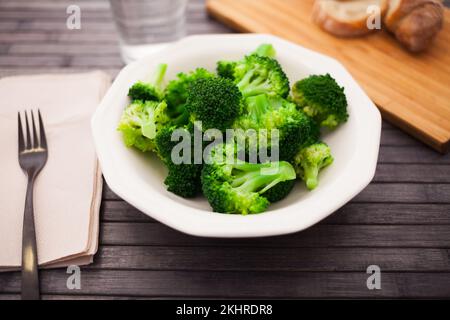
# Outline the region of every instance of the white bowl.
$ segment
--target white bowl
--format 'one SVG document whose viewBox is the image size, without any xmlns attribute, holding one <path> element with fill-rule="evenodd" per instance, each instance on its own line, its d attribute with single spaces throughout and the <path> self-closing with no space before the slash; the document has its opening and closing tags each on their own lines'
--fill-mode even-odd
<svg viewBox="0 0 450 320">
<path fill-rule="evenodd" d="M 173 228 L 191 235 L 214 237 L 253 237 L 279 235 L 303 230 L 323 219 L 345 204 L 366 187 L 374 176 L 377 161 L 381 128 L 381 119 L 379 111 L 345 68 L 337 61 L 331 58 L 271 35 L 238 34 L 234 35 L 205 35 L 188 37 L 127 66 L 120 72 L 92 118 L 92 126 L 95 143 L 103 174 L 110 188 L 118 195 L 135 207 L 155 219 Z M 272 43 L 277 51 L 277 57 L 292 83 L 311 74 L 330 73 L 345 90 L 349 105 L 349 121 L 323 138 L 331 147 L 335 162 L 320 173 L 320 185 L 310 193 L 299 183 L 287 198 L 271 206 L 267 212 L 248 216 L 214 213 L 203 196 L 189 200 L 177 196 L 167 191 L 163 182 L 167 170 L 153 154 L 143 154 L 124 146 L 121 135 L 116 129 L 121 114 L 128 102 L 127 93 L 129 88 L 135 81 L 146 79 L 158 63 L 169 64 L 167 79 L 173 79 L 178 72 L 191 70 L 200 67 L 215 71 L 216 61 L 223 59 L 239 59 L 262 43 Z"/>
</svg>

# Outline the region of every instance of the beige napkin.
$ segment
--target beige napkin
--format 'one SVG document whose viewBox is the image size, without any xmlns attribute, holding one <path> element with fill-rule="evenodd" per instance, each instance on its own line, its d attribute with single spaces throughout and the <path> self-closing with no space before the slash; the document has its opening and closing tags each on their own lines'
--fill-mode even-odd
<svg viewBox="0 0 450 320">
<path fill-rule="evenodd" d="M 110 77 L 101 71 L 92 73 L 60 75 L 19 76 L 0 79 L 0 271 L 16 269 L 21 266 L 21 251 L 23 216 L 27 180 L 18 163 L 17 146 L 17 112 L 39 108 L 43 118 L 49 149 L 48 161 L 35 182 L 34 201 L 35 219 L 39 265 L 47 267 L 61 267 L 73 264 L 80 265 L 91 263 L 98 246 L 99 213 L 101 198 L 102 180 L 94 149 L 90 126 L 90 118 L 110 83 Z"/>
</svg>

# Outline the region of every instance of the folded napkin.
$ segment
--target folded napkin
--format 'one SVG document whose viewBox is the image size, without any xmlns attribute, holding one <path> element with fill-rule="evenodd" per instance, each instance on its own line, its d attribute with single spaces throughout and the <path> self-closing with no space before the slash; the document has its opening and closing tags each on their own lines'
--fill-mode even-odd
<svg viewBox="0 0 450 320">
<path fill-rule="evenodd" d="M 19 165 L 17 147 L 17 112 L 40 108 L 46 132 L 49 152 L 47 163 L 36 180 L 34 192 L 34 210 L 37 238 L 38 262 L 43 267 L 61 267 L 74 264 L 81 265 L 91 263 L 98 246 L 99 213 L 101 198 L 102 182 L 100 169 L 96 158 L 90 126 L 90 118 L 110 83 L 110 77 L 101 71 L 81 74 L 21 76 L 0 79 L 0 267 L 0 271 L 18 269 L 21 264 L 22 236 L 23 217 L 27 180 Z"/>
</svg>

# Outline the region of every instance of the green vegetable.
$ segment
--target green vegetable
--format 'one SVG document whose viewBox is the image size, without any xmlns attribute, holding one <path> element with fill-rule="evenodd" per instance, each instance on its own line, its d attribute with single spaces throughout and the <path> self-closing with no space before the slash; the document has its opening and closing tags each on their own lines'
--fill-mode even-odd
<svg viewBox="0 0 450 320">
<path fill-rule="evenodd" d="M 190 112 L 192 121 L 202 121 L 203 130 L 212 129 L 217 129 L 223 131 L 231 126 L 235 119 L 239 115 L 241 108 L 241 94 L 238 89 L 230 79 L 215 77 L 211 78 L 198 79 L 191 84 L 188 91 L 188 97 L 186 105 L 187 110 Z"/>
<path fill-rule="evenodd" d="M 288 180 L 279 183 L 274 186 L 263 193 L 263 196 L 271 203 L 277 202 L 280 201 L 289 195 L 293 188 L 294 188 L 296 180 Z"/>
<path fill-rule="evenodd" d="M 218 62 L 217 63 L 217 74 L 221 77 L 222 77 L 234 80 L 234 70 L 238 62 L 234 61 L 230 61 L 222 60 Z M 262 44 L 252 53 L 257 55 L 266 57 L 273 58 L 276 56 L 276 52 L 274 48 L 271 44 Z"/>
<path fill-rule="evenodd" d="M 244 162 L 234 158 L 233 161 L 218 160 L 217 156 L 212 156 L 210 163 L 204 165 L 201 177 L 203 192 L 215 212 L 225 213 L 248 214 L 259 213 L 265 211 L 271 202 L 262 194 L 279 183 L 289 180 L 294 180 L 296 176 L 295 171 L 291 164 L 283 161 L 274 163 L 256 164 Z M 217 150 L 222 148 L 224 156 L 231 145 L 219 145 Z"/>
<path fill-rule="evenodd" d="M 255 54 L 262 56 L 273 58 L 276 56 L 276 51 L 272 45 L 270 44 L 262 44 L 254 51 L 254 55 Z"/>
<path fill-rule="evenodd" d="M 313 75 L 294 84 L 292 91 L 292 99 L 307 115 L 311 117 L 321 126 L 333 129 L 347 120 L 348 116 L 347 109 L 347 101 L 344 92 L 344 88 L 340 87 L 332 77 L 328 74 L 324 75 Z"/>
<path fill-rule="evenodd" d="M 298 175 L 304 180 L 308 189 L 312 190 L 316 188 L 318 184 L 318 177 L 320 170 L 330 165 L 334 160 L 331 154 L 331 151 L 328 145 L 322 142 L 318 142 L 313 144 L 302 149 L 296 156 L 294 160 L 294 166 Z"/>
<path fill-rule="evenodd" d="M 243 61 L 237 62 L 233 74 L 234 81 L 242 93 L 244 97 L 247 97 L 262 94 L 266 94 L 270 96 L 279 96 L 285 98 L 289 94 L 290 88 L 288 79 L 277 60 L 269 57 L 261 56 L 253 53 L 252 55 L 246 56 Z"/>
<path fill-rule="evenodd" d="M 234 80 L 234 70 L 237 64 L 237 62 L 231 61 L 219 61 L 217 64 L 217 74 L 221 77 L 229 79 Z"/>
<path fill-rule="evenodd" d="M 163 80 L 167 69 L 167 65 L 165 64 L 158 65 L 152 80 L 149 83 L 140 81 L 135 83 L 129 90 L 128 95 L 132 101 L 135 100 L 147 101 L 150 100 L 161 101 L 164 96 L 164 91 L 162 87 Z"/>
<path fill-rule="evenodd" d="M 124 111 L 118 126 L 118 130 L 122 132 L 123 138 L 126 146 L 130 147 L 134 147 L 144 152 L 154 150 L 155 148 L 155 139 L 157 134 L 169 120 L 165 111 L 167 106 L 165 102 L 149 101 L 144 102 L 139 100 L 134 100 Z"/>
<path fill-rule="evenodd" d="M 192 83 L 199 79 L 206 79 L 211 78 L 216 76 L 203 68 L 199 68 L 194 71 L 187 73 L 179 73 L 176 79 L 169 82 L 165 90 L 165 99 L 168 105 L 168 114 L 173 120 L 172 122 L 179 125 L 187 124 L 189 121 L 189 113 L 186 108 L 186 103 L 188 96 L 188 90 Z"/>
<path fill-rule="evenodd" d="M 191 198 L 196 196 L 200 193 L 201 189 L 200 177 L 202 169 L 202 165 L 192 164 L 175 164 L 170 162 L 165 164 L 169 171 L 167 176 L 164 181 L 164 183 L 167 187 L 167 190 L 175 194 L 185 198 Z"/>
<path fill-rule="evenodd" d="M 263 44 L 257 48 L 255 52 L 247 56 L 243 59 L 239 61 L 219 61 L 217 64 L 217 71 L 219 76 L 233 80 L 239 88 L 245 98 L 246 97 L 262 94 L 266 94 L 270 96 L 278 96 L 286 98 L 290 90 L 288 79 L 277 60 L 273 58 L 276 53 L 273 47 L 269 44 Z"/>
<path fill-rule="evenodd" d="M 168 191 L 185 198 L 195 197 L 202 192 L 215 212 L 235 214 L 253 214 L 265 211 L 271 203 L 282 200 L 290 194 L 298 178 L 303 180 L 310 191 L 317 187 L 320 171 L 334 162 L 329 146 L 319 140 L 321 126 L 333 129 L 348 119 L 347 102 L 344 91 L 330 75 L 313 75 L 295 83 L 289 98 L 290 87 L 288 78 L 275 58 L 276 52 L 272 44 L 262 44 L 254 51 L 238 61 L 217 61 L 217 76 L 203 68 L 180 74 L 164 88 L 163 81 L 167 68 L 165 64 L 158 65 L 153 75 L 153 79 L 148 82 L 139 81 L 132 85 L 128 92 L 131 102 L 124 110 L 118 126 L 126 146 L 135 148 L 143 152 L 154 151 L 169 170 L 164 182 Z M 202 130 L 217 129 L 223 133 L 228 129 L 238 129 L 233 141 L 222 142 L 208 149 L 209 156 L 198 164 L 195 152 L 205 153 L 208 142 L 202 141 L 200 146 L 195 146 L 194 136 L 198 138 L 196 121 L 202 121 Z M 171 141 L 175 135 L 189 144 L 181 148 L 180 141 Z M 277 150 L 279 157 L 277 161 L 272 157 Z M 260 158 L 250 157 L 255 151 Z M 246 147 L 246 153 L 241 152 L 240 147 Z M 265 147 L 267 158 L 262 157 Z M 217 137 L 214 133 L 209 138 Z"/>
<path fill-rule="evenodd" d="M 246 105 L 243 115 L 236 120 L 233 127 L 243 129 L 244 131 L 252 129 L 258 132 L 259 138 L 257 148 L 268 148 L 269 151 L 278 147 L 280 160 L 290 161 L 304 144 L 311 140 L 316 141 L 319 136 L 319 131 L 317 126 L 302 112 L 297 109 L 296 105 L 280 97 L 269 97 L 264 94 L 246 98 Z M 279 141 L 278 146 L 272 139 L 272 129 L 278 130 L 278 137 Z M 247 150 L 254 149 L 250 143 L 247 138 Z M 265 129 L 268 135 L 262 135 L 263 131 L 260 129 Z M 264 144 L 264 138 L 267 138 L 267 144 Z"/>
<path fill-rule="evenodd" d="M 191 146 L 193 146 L 193 125 L 191 124 L 182 127 L 168 126 L 161 129 L 156 137 L 156 152 L 168 169 L 168 174 L 164 181 L 165 185 L 167 186 L 167 190 L 182 197 L 187 198 L 195 197 L 201 190 L 200 176 L 202 168 L 202 164 L 195 164 L 193 157 L 193 148 L 189 151 L 191 152 L 190 163 L 175 164 L 172 160 L 171 156 L 173 148 L 180 142 L 171 140 L 174 130 L 183 130 L 191 136 Z"/>
</svg>

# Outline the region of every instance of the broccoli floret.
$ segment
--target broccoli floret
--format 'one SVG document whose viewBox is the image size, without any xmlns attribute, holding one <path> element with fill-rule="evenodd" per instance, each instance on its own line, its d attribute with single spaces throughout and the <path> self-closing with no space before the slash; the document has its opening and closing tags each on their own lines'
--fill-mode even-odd
<svg viewBox="0 0 450 320">
<path fill-rule="evenodd" d="M 277 202 L 283 199 L 288 196 L 289 193 L 291 192 L 295 185 L 296 180 L 288 180 L 279 183 L 263 193 L 263 196 L 267 199 L 272 203 Z"/>
<path fill-rule="evenodd" d="M 164 127 L 158 132 L 158 133 L 155 139 L 156 149 L 156 153 L 161 160 L 166 161 L 166 159 L 170 159 L 171 157 L 171 153 L 173 149 L 178 142 L 176 141 L 172 141 L 171 138 L 173 133 L 177 128 L 177 126 L 173 125 L 168 125 Z"/>
<path fill-rule="evenodd" d="M 259 148 L 266 148 L 270 151 L 276 146 L 279 152 L 279 160 L 291 161 L 301 147 L 310 141 L 316 141 L 319 136 L 319 130 L 312 120 L 302 112 L 297 109 L 296 105 L 284 99 L 277 97 L 270 98 L 263 94 L 256 96 L 247 98 L 243 115 L 236 120 L 234 127 L 243 129 L 245 131 L 252 129 L 258 133 L 257 148 L 251 146 L 252 141 L 246 140 L 246 146 L 247 150 L 259 150 Z M 272 139 L 272 129 L 278 130 L 278 146 Z M 266 132 L 266 136 L 262 135 Z M 267 145 L 263 144 L 267 141 Z M 260 130 L 265 128 L 265 131 Z"/>
<path fill-rule="evenodd" d="M 233 80 L 234 80 L 234 70 L 238 62 L 234 61 L 233 61 L 222 60 L 217 62 L 217 74 L 221 77 L 227 78 Z M 252 53 L 261 56 L 272 58 L 274 58 L 276 54 L 276 52 L 274 48 L 271 44 L 262 44 Z"/>
<path fill-rule="evenodd" d="M 334 160 L 331 154 L 331 151 L 328 145 L 322 142 L 317 142 L 300 150 L 300 151 L 296 156 L 294 160 L 294 166 L 298 175 L 304 180 L 308 189 L 312 190 L 316 188 L 318 184 L 318 175 L 320 170 L 330 165 Z"/>
<path fill-rule="evenodd" d="M 182 197 L 187 198 L 195 197 L 201 190 L 200 176 L 202 167 L 202 164 L 195 164 L 193 160 L 193 151 L 191 147 L 191 158 L 189 163 L 175 164 L 172 160 L 171 156 L 173 148 L 180 142 L 171 140 L 174 130 L 185 130 L 193 140 L 193 125 L 189 124 L 183 127 L 171 126 L 166 126 L 159 131 L 155 139 L 156 145 L 156 152 L 168 169 L 168 174 L 164 181 L 165 185 L 167 186 L 167 190 Z M 191 139 L 191 146 L 193 142 Z"/>
<path fill-rule="evenodd" d="M 167 190 L 175 194 L 185 198 L 191 198 L 196 196 L 201 190 L 200 176 L 202 170 L 202 166 L 197 164 L 175 164 L 169 161 L 166 165 L 169 171 L 167 176 L 164 181 L 164 183 L 167 187 Z"/>
<path fill-rule="evenodd" d="M 344 92 L 344 88 L 339 86 L 335 80 L 328 74 L 324 75 L 313 75 L 294 84 L 292 91 L 292 99 L 307 115 L 311 117 L 321 126 L 333 129 L 348 119 L 347 106 L 347 100 Z"/>
<path fill-rule="evenodd" d="M 139 81 L 134 84 L 129 90 L 128 95 L 132 101 L 135 100 L 147 101 L 150 100 L 161 101 L 164 96 L 164 90 L 162 89 L 162 85 L 163 79 L 167 69 L 167 64 L 159 64 L 153 76 L 153 79 L 149 82 L 145 82 Z"/>
<path fill-rule="evenodd" d="M 189 113 L 186 109 L 186 103 L 188 96 L 188 90 L 192 83 L 199 79 L 211 78 L 215 76 L 205 69 L 199 68 L 194 71 L 187 73 L 179 73 L 176 79 L 169 82 L 166 88 L 165 93 L 165 99 L 168 105 L 168 115 L 172 118 L 174 123 L 180 125 L 185 124 L 189 122 Z"/>
<path fill-rule="evenodd" d="M 237 62 L 231 61 L 220 61 L 218 62 L 217 63 L 217 73 L 220 77 L 227 78 L 233 80 L 234 80 L 234 70 L 236 66 Z"/>
<path fill-rule="evenodd" d="M 234 158 L 233 161 L 219 161 L 214 156 L 212 161 L 204 166 L 201 177 L 202 187 L 203 192 L 208 201 L 215 212 L 243 214 L 243 215 L 262 212 L 266 210 L 270 203 L 268 199 L 262 195 L 268 190 L 280 183 L 289 180 L 294 180 L 296 176 L 295 171 L 291 164 L 283 161 L 272 163 L 256 164 L 244 162 Z M 224 149 L 228 148 L 226 145 Z"/>
<path fill-rule="evenodd" d="M 300 149 L 304 148 L 311 145 L 315 143 L 319 140 L 321 134 L 319 125 L 313 119 L 308 116 L 303 112 L 301 113 L 306 116 L 308 125 L 306 126 L 304 134 L 304 139 L 301 140 L 301 144 Z"/>
<path fill-rule="evenodd" d="M 125 109 L 118 126 L 118 130 L 122 132 L 123 138 L 126 146 L 130 147 L 132 146 L 144 152 L 156 149 L 155 148 L 155 139 L 159 130 L 169 121 L 165 111 L 167 106 L 165 102 L 148 101 L 144 102 L 139 100 L 136 100 Z"/>
<path fill-rule="evenodd" d="M 290 90 L 288 79 L 277 60 L 269 57 L 262 56 L 255 54 L 247 56 L 241 61 L 236 64 L 233 74 L 233 78 L 236 84 L 242 93 L 244 97 L 254 96 L 265 93 L 270 96 L 278 96 L 286 98 Z"/>
<path fill-rule="evenodd" d="M 276 51 L 272 45 L 270 44 L 262 44 L 254 51 L 254 55 L 255 54 L 262 56 L 273 58 L 276 56 Z"/>
<path fill-rule="evenodd" d="M 191 115 L 191 121 L 201 121 L 203 130 L 212 129 L 217 129 L 223 131 L 231 127 L 241 110 L 241 102 L 242 96 L 238 89 L 230 79 L 215 77 L 213 78 L 205 78 L 199 79 L 193 82 L 188 91 L 188 97 L 186 107 Z"/>
</svg>

